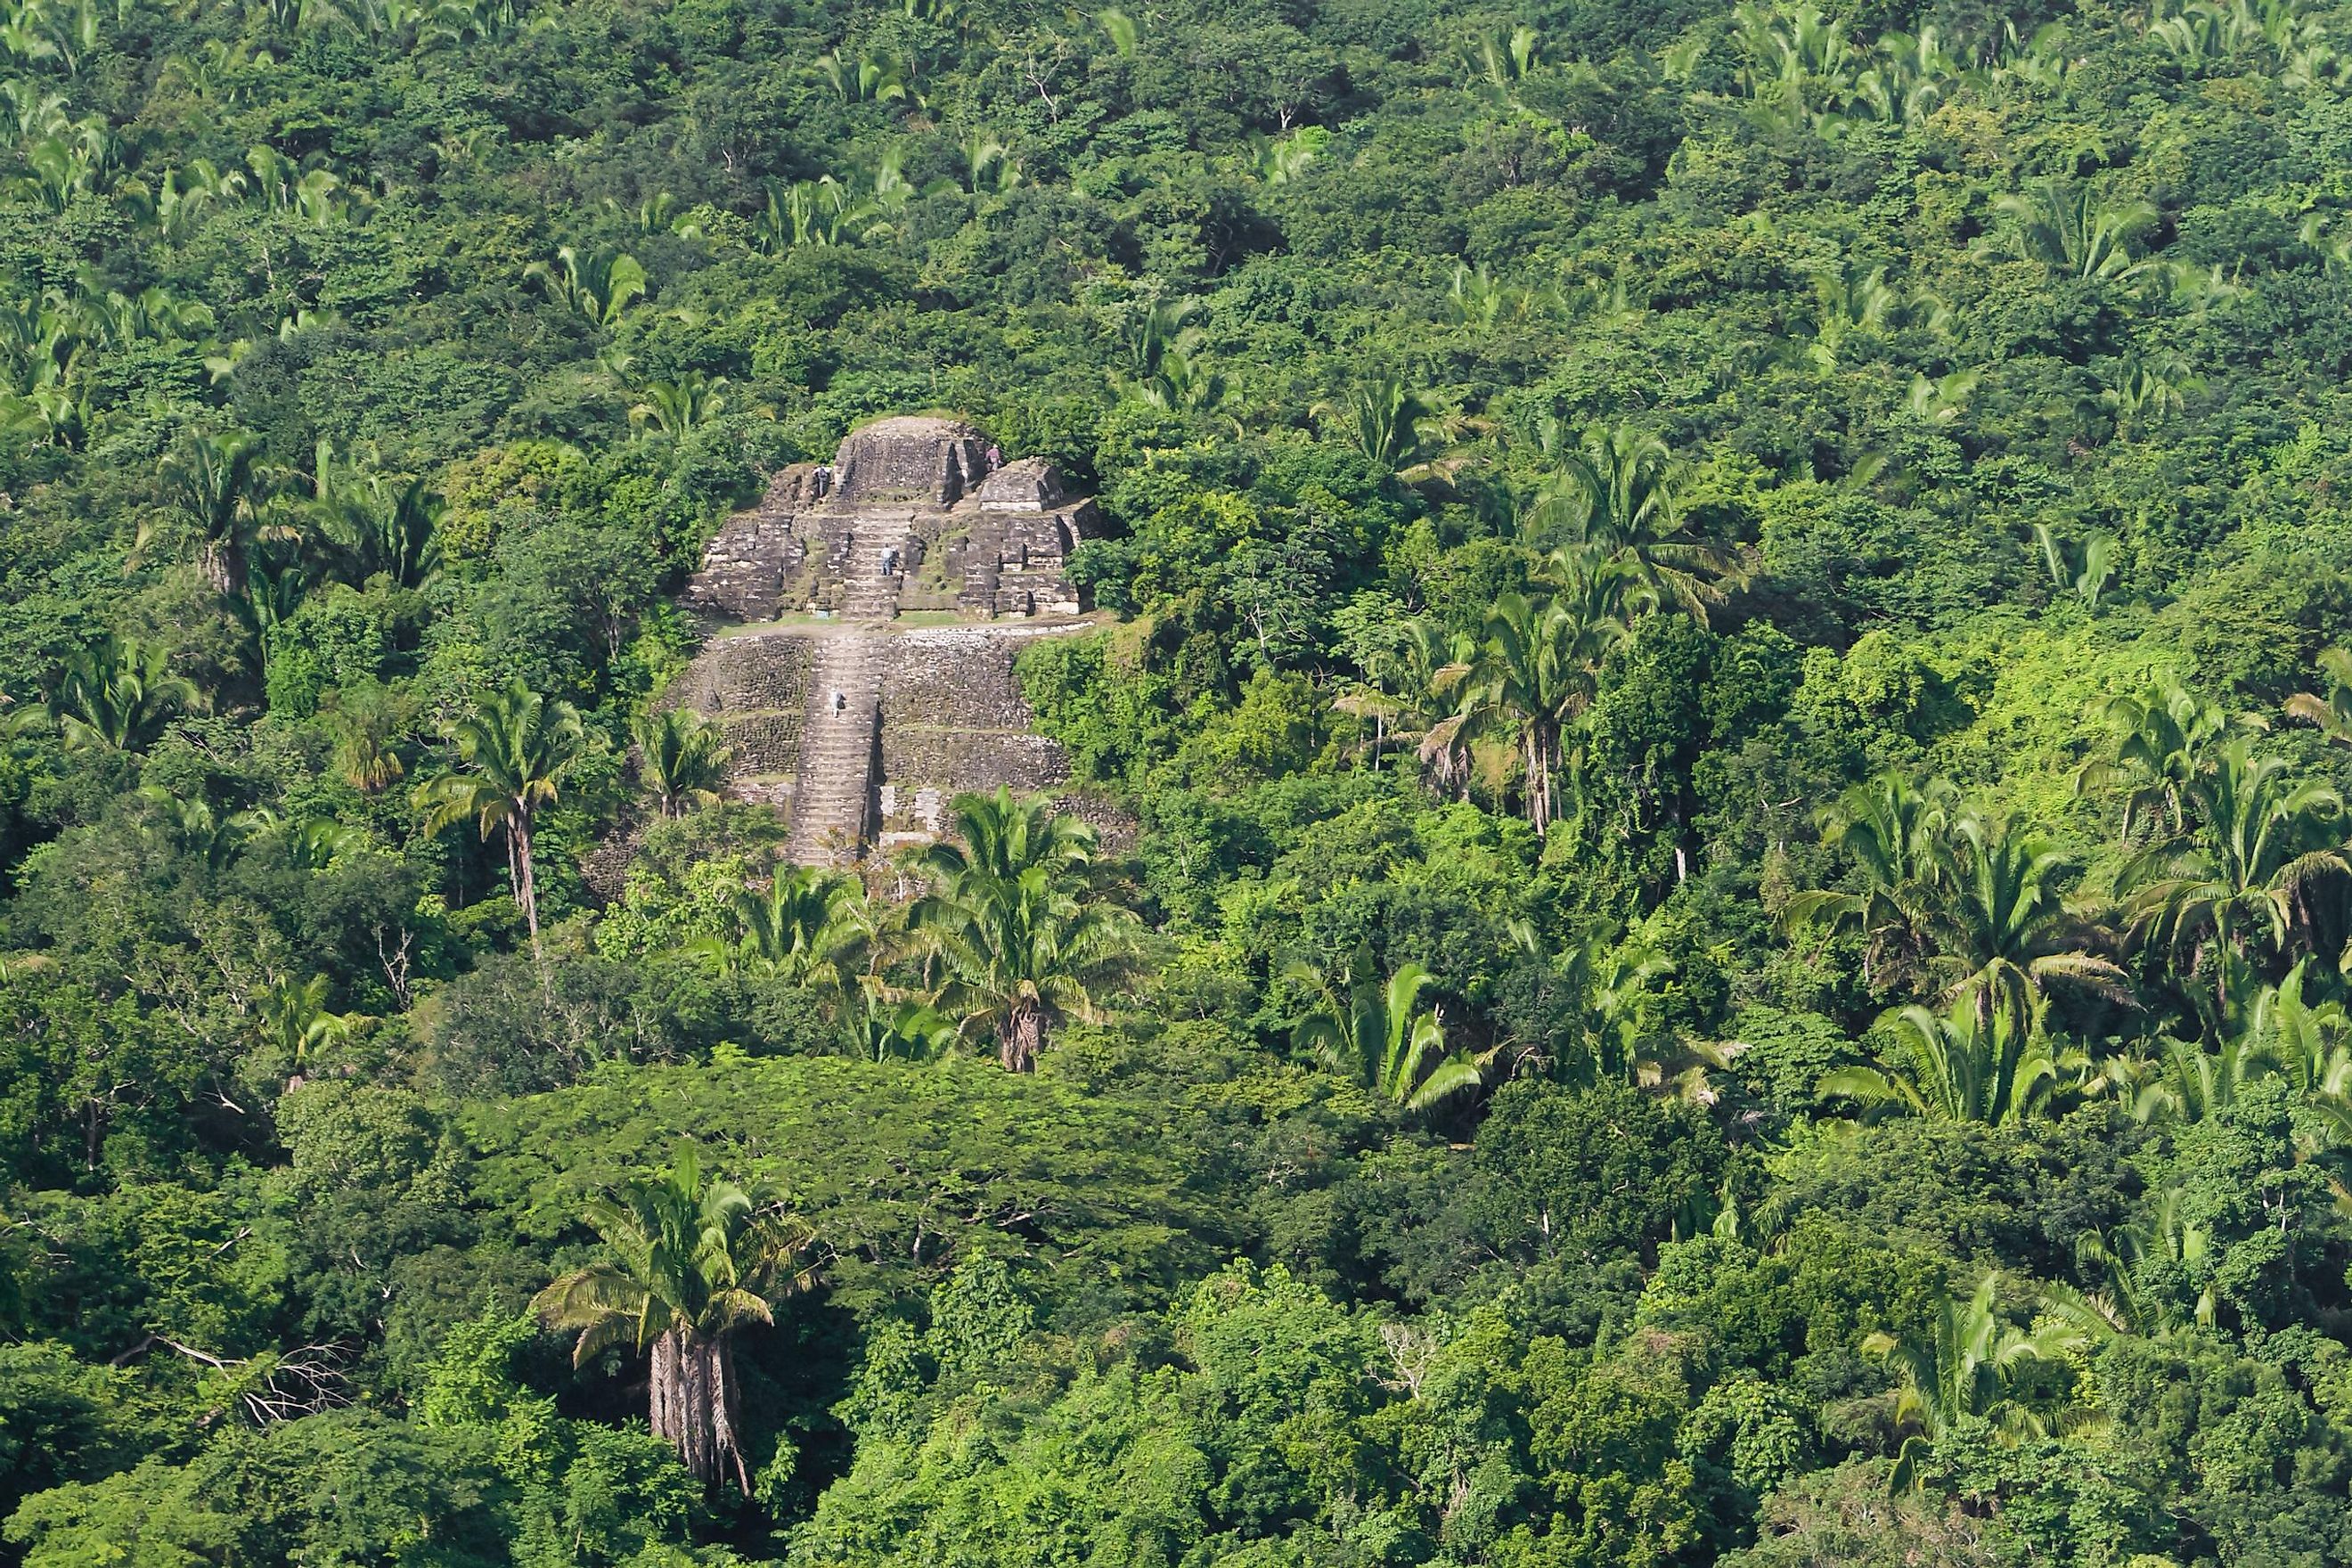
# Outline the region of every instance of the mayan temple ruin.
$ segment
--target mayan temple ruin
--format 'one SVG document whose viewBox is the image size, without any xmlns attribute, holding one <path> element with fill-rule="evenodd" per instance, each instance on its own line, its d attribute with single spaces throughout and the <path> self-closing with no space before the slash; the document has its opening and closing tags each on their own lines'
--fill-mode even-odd
<svg viewBox="0 0 2352 1568">
<path fill-rule="evenodd" d="M 684 595 L 690 607 L 744 625 L 721 628 L 670 695 L 722 724 L 734 758 L 731 793 L 782 806 L 791 814 L 790 858 L 803 864 L 845 864 L 870 849 L 935 837 L 954 794 L 1007 784 L 1017 790 L 1052 789 L 1068 777 L 1066 759 L 1056 743 L 1035 733 L 1014 675 L 1013 660 L 1024 642 L 1084 627 L 1083 606 L 1063 571 L 1066 555 L 1097 523 L 1092 500 L 1066 494 L 1058 473 L 1042 458 L 993 465 L 986 437 L 969 425 L 943 417 L 887 417 L 845 437 L 831 464 L 797 463 L 776 473 L 761 502 L 723 524 Z"/>
</svg>

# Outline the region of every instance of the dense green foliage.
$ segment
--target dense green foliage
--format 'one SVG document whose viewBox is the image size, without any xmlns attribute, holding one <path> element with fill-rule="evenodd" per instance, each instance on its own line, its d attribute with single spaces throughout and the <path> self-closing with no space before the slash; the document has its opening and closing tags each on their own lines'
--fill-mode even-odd
<svg viewBox="0 0 2352 1568">
<path fill-rule="evenodd" d="M 2352 14 L 2327 0 L 2094 3 L 1249 0 L 1085 12 L 961 0 L 0 0 L 0 1559 L 65 1565 L 1286 1564 L 2352 1564 Z M 1021 675 L 1112 833 L 1011 798 L 959 801 L 959 841 L 856 878 L 779 869 L 776 815 L 723 800 L 718 734 L 654 703 L 703 635 L 670 600 L 719 516 L 869 416 L 950 409 L 1099 491 L 1109 529 L 1073 560 L 1104 624 L 1034 647 Z"/>
</svg>

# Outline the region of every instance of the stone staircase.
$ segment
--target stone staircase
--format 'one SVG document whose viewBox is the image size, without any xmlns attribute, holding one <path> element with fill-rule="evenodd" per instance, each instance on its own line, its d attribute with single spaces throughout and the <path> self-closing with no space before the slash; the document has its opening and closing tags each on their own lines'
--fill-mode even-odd
<svg viewBox="0 0 2352 1568">
<path fill-rule="evenodd" d="M 881 679 L 887 661 L 887 642 L 884 637 L 845 633 L 824 637 L 809 680 L 807 713 L 802 731 L 787 855 L 801 865 L 845 865 L 858 857 L 868 830 L 878 736 Z M 888 578 L 890 597 L 895 605 L 896 580 Z"/>
<path fill-rule="evenodd" d="M 871 576 L 852 577 L 845 583 L 840 614 L 843 620 L 866 623 L 891 620 L 897 616 L 903 574 L 885 574 L 877 573 Z"/>
<path fill-rule="evenodd" d="M 911 512 L 858 519 L 847 532 L 838 567 L 844 585 L 839 615 L 845 621 L 874 622 L 892 620 L 898 614 L 901 589 L 916 552 Z"/>
</svg>

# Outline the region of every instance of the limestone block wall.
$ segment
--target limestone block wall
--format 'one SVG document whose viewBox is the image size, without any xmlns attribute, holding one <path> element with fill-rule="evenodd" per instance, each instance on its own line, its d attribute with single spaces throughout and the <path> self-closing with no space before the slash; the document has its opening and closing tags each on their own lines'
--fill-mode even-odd
<svg viewBox="0 0 2352 1568">
<path fill-rule="evenodd" d="M 786 711 L 736 714 L 721 721 L 735 773 L 747 775 L 773 775 L 789 778 L 796 769 L 803 725 L 800 709 Z"/>
<path fill-rule="evenodd" d="M 1070 778 L 1068 757 L 1057 742 L 1034 732 L 1034 714 L 1020 693 L 1014 666 L 1021 647 L 1045 629 L 1000 626 L 906 630 L 892 637 L 889 674 L 883 686 L 878 839 L 883 847 L 936 838 L 942 827 L 946 805 L 956 794 L 1007 786 L 1018 793 L 1055 790 Z"/>
<path fill-rule="evenodd" d="M 805 700 L 811 649 L 804 639 L 790 637 L 760 636 L 722 638 L 712 641 L 668 689 L 672 702 L 693 707 L 708 716 L 719 717 L 737 712 L 790 710 L 797 713 Z"/>
<path fill-rule="evenodd" d="M 732 637 L 712 642 L 665 694 L 666 703 L 690 708 L 720 724 L 733 756 L 733 772 L 738 781 L 780 775 L 788 784 L 796 765 L 812 663 L 812 645 L 803 637 Z M 759 792 L 763 798 L 773 795 L 773 787 Z"/>
<path fill-rule="evenodd" d="M 951 795 L 1006 786 L 1019 793 L 1051 790 L 1067 780 L 1068 758 L 1057 742 L 1043 736 L 1015 731 L 971 731 L 936 727 L 906 727 L 884 732 L 881 746 L 884 781 L 902 792 L 932 786 Z"/>
<path fill-rule="evenodd" d="M 1008 786 L 1017 792 L 1061 793 L 1071 771 L 1060 743 L 1035 732 L 1034 714 L 1019 692 L 1013 664 L 1022 647 L 1037 636 L 1067 635 L 1072 626 L 999 624 L 858 631 L 789 626 L 714 641 L 669 689 L 666 700 L 693 708 L 722 724 L 734 754 L 730 794 L 789 808 L 817 652 L 824 640 L 862 636 L 883 645 L 884 669 L 880 686 L 879 765 L 873 801 L 881 847 L 936 837 L 943 823 L 946 803 L 959 793 Z"/>
<path fill-rule="evenodd" d="M 956 420 L 905 416 L 882 419 L 861 427 L 843 442 L 835 458 L 835 489 L 839 501 L 851 505 L 896 500 L 928 500 L 935 504 L 952 505 L 988 472 L 984 443 L 974 428 Z"/>
<path fill-rule="evenodd" d="M 1030 638 L 1015 629 L 975 626 L 901 630 L 891 637 L 888 673 L 883 687 L 882 713 L 885 730 L 912 726 L 987 731 L 1030 729 L 1034 717 L 1019 690 L 1013 665 L 1019 647 Z"/>
<path fill-rule="evenodd" d="M 974 427 L 956 420 L 896 416 L 869 423 L 844 438 L 831 465 L 796 464 L 776 475 L 759 504 L 727 520 L 711 541 L 683 596 L 694 607 L 753 621 L 809 610 L 887 619 L 883 596 L 856 587 L 877 578 L 897 579 L 898 609 L 951 609 L 977 618 L 1081 615 L 1082 598 L 1066 580 L 1063 563 L 1078 541 L 1101 529 L 1092 500 L 1067 494 L 1049 460 L 1029 457 L 991 470 L 985 441 Z"/>
</svg>

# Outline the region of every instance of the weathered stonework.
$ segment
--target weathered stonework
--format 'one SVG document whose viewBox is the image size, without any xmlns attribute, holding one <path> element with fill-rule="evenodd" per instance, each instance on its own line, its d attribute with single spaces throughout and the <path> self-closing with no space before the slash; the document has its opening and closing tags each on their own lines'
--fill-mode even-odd
<svg viewBox="0 0 2352 1568">
<path fill-rule="evenodd" d="M 689 707 L 719 723 L 732 754 L 734 781 L 738 786 L 790 778 L 797 765 L 814 647 L 806 639 L 771 640 L 739 637 L 713 641 L 665 695 L 670 704 Z"/>
<path fill-rule="evenodd" d="M 984 438 L 957 420 L 892 417 L 866 426 L 845 438 L 829 468 L 800 464 L 776 474 L 761 503 L 722 527 L 686 594 L 688 604 L 755 622 L 800 612 L 821 619 L 735 633 L 714 640 L 670 696 L 719 721 L 735 756 L 731 793 L 790 809 L 789 856 L 803 863 L 846 863 L 866 850 L 936 838 L 952 796 L 970 790 L 1061 791 L 1070 772 L 1059 743 L 1038 734 L 1013 673 L 1018 649 L 1031 638 L 1084 629 L 1079 600 L 1063 571 L 1067 554 L 1097 522 L 1092 500 L 1068 495 L 1049 462 L 1033 458 L 990 469 Z M 914 626 L 897 620 L 904 611 L 947 611 L 981 624 Z"/>
<path fill-rule="evenodd" d="M 1017 792 L 1059 793 L 1069 780 L 1068 758 L 1057 742 L 1034 732 L 1034 714 L 1020 694 L 1013 665 L 1021 647 L 1036 638 L 1083 630 L 1089 622 L 885 628 L 780 626 L 715 640 L 670 689 L 669 698 L 719 721 L 735 755 L 730 794 L 782 806 L 793 816 L 793 857 L 814 863 L 839 863 L 867 844 L 887 848 L 937 837 L 953 795 L 1006 785 Z M 835 709 L 835 690 L 861 678 L 841 673 L 851 658 L 864 665 L 862 689 Z"/>
<path fill-rule="evenodd" d="M 1067 554 L 1097 523 L 1091 499 L 1069 496 L 1045 458 L 1025 458 L 990 471 L 984 437 L 968 424 L 940 418 L 894 417 L 864 426 L 843 441 L 832 465 L 795 464 L 775 474 L 760 504 L 730 519 L 711 542 L 685 595 L 690 605 L 750 621 L 790 613 L 830 614 L 860 620 L 890 618 L 902 609 L 950 609 L 979 618 L 1077 614 L 1083 608 L 1063 569 Z"/>
</svg>

